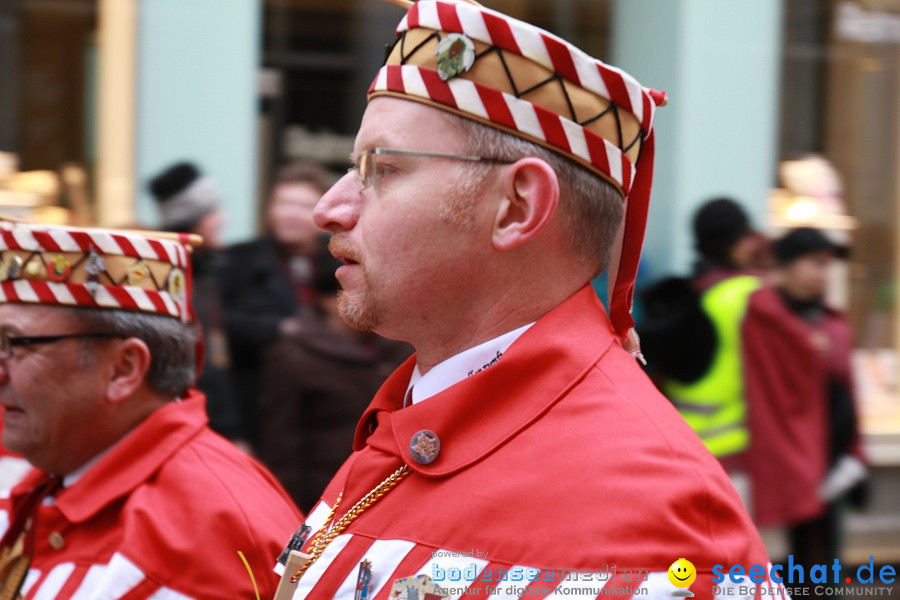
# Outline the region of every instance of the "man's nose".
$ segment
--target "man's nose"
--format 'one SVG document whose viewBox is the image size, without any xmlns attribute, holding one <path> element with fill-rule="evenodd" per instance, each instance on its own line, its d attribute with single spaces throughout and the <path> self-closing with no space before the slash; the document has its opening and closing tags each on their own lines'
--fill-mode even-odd
<svg viewBox="0 0 900 600">
<path fill-rule="evenodd" d="M 359 217 L 359 212 L 361 205 L 362 192 L 357 175 L 353 172 L 348 172 L 323 195 L 316 205 L 313 212 L 313 219 L 317 227 L 323 230 L 331 232 L 350 230 L 355 226 Z"/>
</svg>

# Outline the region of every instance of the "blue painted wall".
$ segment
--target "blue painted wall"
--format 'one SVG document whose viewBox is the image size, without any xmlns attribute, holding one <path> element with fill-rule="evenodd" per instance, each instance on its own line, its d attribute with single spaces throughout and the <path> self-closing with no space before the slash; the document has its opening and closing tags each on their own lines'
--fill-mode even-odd
<svg viewBox="0 0 900 600">
<path fill-rule="evenodd" d="M 254 0 L 139 0 L 137 164 L 137 217 L 143 223 L 158 224 L 155 202 L 145 189 L 148 179 L 173 162 L 184 159 L 194 160 L 223 190 L 227 220 L 225 238 L 230 241 L 251 237 L 255 231 L 257 122 L 257 80 L 259 60 L 261 3 Z"/>
<path fill-rule="evenodd" d="M 657 113 L 657 150 L 655 183 L 644 255 L 651 279 L 672 272 L 686 272 L 694 258 L 690 222 L 697 207 L 712 196 L 729 195 L 743 203 L 759 228 L 764 227 L 767 193 L 775 183 L 781 38 L 782 0 L 614 0 L 612 62 L 635 76 L 643 85 L 668 91 L 671 102 Z"/>
</svg>

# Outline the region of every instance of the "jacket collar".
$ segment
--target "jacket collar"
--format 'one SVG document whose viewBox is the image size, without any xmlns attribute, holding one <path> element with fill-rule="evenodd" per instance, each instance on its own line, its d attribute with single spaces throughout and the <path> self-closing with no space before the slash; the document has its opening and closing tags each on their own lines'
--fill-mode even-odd
<svg viewBox="0 0 900 600">
<path fill-rule="evenodd" d="M 56 497 L 56 505 L 68 522 L 79 523 L 88 520 L 110 504 L 127 495 L 153 475 L 175 452 L 204 429 L 208 421 L 205 410 L 205 397 L 198 392 L 191 392 L 186 399 L 179 402 L 171 402 L 154 411 L 151 415 L 113 446 L 70 487 L 64 488 Z M 16 488 L 16 494 L 27 489 L 42 474 L 35 470 Z"/>
<path fill-rule="evenodd" d="M 448 476 L 486 457 L 541 416 L 581 380 L 594 364 L 617 342 L 604 310 L 589 284 L 542 317 L 512 345 L 497 364 L 471 376 L 426 401 L 400 410 L 408 382 L 417 359 L 413 356 L 397 369 L 379 390 L 357 426 L 354 449 L 360 450 L 367 445 L 399 457 L 417 473 L 432 478 Z M 427 465 L 420 465 L 411 458 L 409 445 L 413 435 L 422 430 L 429 430 L 438 436 L 441 447 L 437 460 Z"/>
</svg>

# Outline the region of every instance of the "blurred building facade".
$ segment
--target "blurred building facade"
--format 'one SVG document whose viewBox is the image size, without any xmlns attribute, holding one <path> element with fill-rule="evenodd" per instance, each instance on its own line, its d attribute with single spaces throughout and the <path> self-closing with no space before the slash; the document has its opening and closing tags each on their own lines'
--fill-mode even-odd
<svg viewBox="0 0 900 600">
<path fill-rule="evenodd" d="M 650 279 L 687 269 L 692 257 L 689 222 L 697 206 L 710 197 L 725 195 L 741 200 L 761 228 L 774 232 L 799 223 L 819 225 L 854 246 L 849 266 L 835 277 L 835 297 L 848 310 L 856 335 L 856 371 L 870 451 L 875 464 L 900 465 L 900 294 L 900 254 L 900 0 L 486 0 L 489 6 L 545 27 L 634 74 L 641 81 L 670 92 L 670 105 L 659 112 L 656 182 L 644 263 Z M 225 236 L 233 241 L 251 237 L 259 229 L 262 199 L 276 167 L 290 159 L 311 159 L 343 169 L 364 107 L 366 89 L 402 12 L 379 0 L 4 0 L 0 5 L 0 152 L 0 209 L 20 215 L 43 205 L 43 218 L 87 220 L 106 225 L 155 222 L 154 206 L 144 187 L 149 176 L 174 160 L 192 159 L 223 186 L 228 223 Z M 811 155 L 826 159 L 830 175 L 795 164 Z"/>
</svg>

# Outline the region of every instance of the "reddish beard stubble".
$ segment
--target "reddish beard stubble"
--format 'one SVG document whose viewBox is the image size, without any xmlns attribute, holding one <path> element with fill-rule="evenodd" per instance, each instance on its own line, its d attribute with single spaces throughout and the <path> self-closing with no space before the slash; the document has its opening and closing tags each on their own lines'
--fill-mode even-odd
<svg viewBox="0 0 900 600">
<path fill-rule="evenodd" d="M 355 262 L 352 268 L 360 270 L 362 285 L 351 291 L 339 290 L 337 297 L 337 305 L 340 316 L 350 327 L 362 331 L 373 331 L 383 322 L 385 311 L 381 300 L 377 297 L 376 288 L 370 274 L 355 249 L 341 238 L 331 237 L 328 248 L 333 254 Z"/>
</svg>

